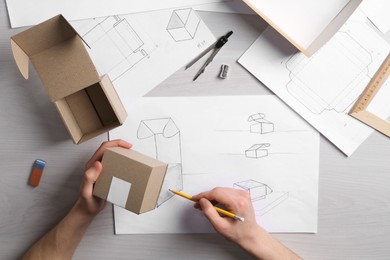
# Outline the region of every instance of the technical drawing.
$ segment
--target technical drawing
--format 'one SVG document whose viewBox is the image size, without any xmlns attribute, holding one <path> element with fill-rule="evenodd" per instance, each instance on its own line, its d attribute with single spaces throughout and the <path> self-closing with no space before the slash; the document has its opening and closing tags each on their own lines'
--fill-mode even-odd
<svg viewBox="0 0 390 260">
<path fill-rule="evenodd" d="M 267 213 L 274 208 L 279 205 L 289 197 L 289 192 L 274 191 L 273 189 L 266 184 L 251 179 L 248 180 L 237 182 L 233 184 L 233 187 L 237 189 L 241 189 L 249 192 L 250 196 L 256 215 L 261 216 Z"/>
<path fill-rule="evenodd" d="M 160 118 L 156 119 L 142 120 L 138 127 L 137 134 L 137 138 L 141 140 L 149 141 L 149 145 L 155 158 L 163 162 L 168 163 L 168 167 L 164 181 L 157 204 L 157 208 L 172 197 L 173 197 L 173 193 L 168 190 L 170 189 L 174 189 L 179 191 L 183 189 L 182 157 L 181 154 L 181 141 L 180 130 L 171 118 Z"/>
<path fill-rule="evenodd" d="M 256 159 L 268 156 L 268 149 L 265 149 L 271 146 L 270 145 L 269 143 L 262 143 L 260 144 L 255 144 L 246 150 L 245 151 L 245 156 L 248 158 L 256 158 Z"/>
<path fill-rule="evenodd" d="M 173 11 L 166 29 L 173 39 L 177 42 L 183 41 L 190 40 L 194 39 L 199 26 L 201 20 L 194 10 L 191 8 L 186 8 L 184 9 L 178 9 Z"/>
<path fill-rule="evenodd" d="M 253 206 L 255 211 L 255 215 L 260 216 L 261 216 L 269 212 L 274 208 L 278 206 L 283 202 L 289 198 L 289 192 L 275 191 L 274 192 L 266 197 L 266 199 L 253 202 Z"/>
<path fill-rule="evenodd" d="M 88 26 L 88 30 L 81 36 L 90 47 L 91 57 L 98 57 L 100 61 L 95 62 L 100 73 L 109 75 L 112 81 L 116 80 L 144 59 L 149 57 L 149 56 L 157 46 L 153 42 L 143 31 L 141 27 L 134 21 L 128 21 L 132 17 L 123 18 L 117 15 L 103 18 L 94 18 L 94 24 Z"/>
<path fill-rule="evenodd" d="M 286 61 L 286 68 L 289 72 L 289 81 L 286 86 L 288 92 L 310 111 L 314 114 L 320 114 L 326 111 L 334 111 L 338 113 L 345 113 L 349 106 L 353 104 L 356 99 L 363 90 L 369 77 L 369 65 L 373 62 L 373 58 L 369 51 L 364 48 L 349 34 L 346 32 L 339 31 L 324 47 L 310 58 L 306 57 L 300 53 L 294 55 Z M 330 53 L 338 53 L 337 58 L 332 55 L 327 55 Z M 322 69 L 325 64 L 329 65 L 326 69 Z M 352 68 L 346 72 L 345 68 Z M 344 75 L 339 75 L 341 70 Z"/>
<path fill-rule="evenodd" d="M 254 201 L 261 199 L 263 199 L 268 195 L 272 193 L 273 191 L 270 187 L 263 183 L 255 181 L 251 179 L 249 180 L 243 181 L 235 183 L 234 183 L 233 187 L 243 189 L 249 192 L 251 200 Z"/>
<path fill-rule="evenodd" d="M 266 115 L 262 113 L 257 113 L 250 116 L 249 115 L 248 122 L 254 122 L 254 123 L 250 125 L 250 132 L 253 133 L 265 134 L 274 132 L 274 124 L 271 122 L 265 119 Z"/>
</svg>

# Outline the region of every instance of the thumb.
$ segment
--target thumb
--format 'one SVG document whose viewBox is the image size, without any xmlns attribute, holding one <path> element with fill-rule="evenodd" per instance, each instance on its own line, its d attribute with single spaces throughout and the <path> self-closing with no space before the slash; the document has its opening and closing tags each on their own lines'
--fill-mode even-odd
<svg viewBox="0 0 390 260">
<path fill-rule="evenodd" d="M 84 191 L 91 191 L 93 190 L 93 186 L 100 174 L 102 170 L 102 165 L 99 161 L 95 161 L 93 165 L 88 169 L 86 171 L 84 175 L 84 179 L 82 187 L 83 192 Z"/>
</svg>

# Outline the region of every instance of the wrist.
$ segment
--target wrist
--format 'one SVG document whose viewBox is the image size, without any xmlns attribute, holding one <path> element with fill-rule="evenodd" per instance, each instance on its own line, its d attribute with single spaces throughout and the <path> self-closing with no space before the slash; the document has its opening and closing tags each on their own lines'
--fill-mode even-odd
<svg viewBox="0 0 390 260">
<path fill-rule="evenodd" d="M 95 218 L 98 213 L 96 211 L 96 213 L 88 211 L 83 203 L 80 198 L 76 201 L 76 202 L 71 211 L 71 215 L 72 213 L 77 216 L 77 218 L 83 222 L 90 222 Z"/>
<path fill-rule="evenodd" d="M 277 240 L 270 234 L 260 226 L 257 226 L 246 239 L 243 240 L 243 243 L 239 243 L 241 247 L 254 256 L 258 259 L 292 259 L 290 260 L 297 259 L 302 259 L 292 251 Z"/>
<path fill-rule="evenodd" d="M 254 256 L 259 259 L 268 259 L 269 253 L 268 255 L 269 247 L 267 246 L 269 243 L 270 239 L 272 239 L 271 235 L 261 227 L 257 225 L 255 228 L 251 229 L 251 232 L 246 236 L 241 239 L 238 243 L 242 248 Z"/>
</svg>

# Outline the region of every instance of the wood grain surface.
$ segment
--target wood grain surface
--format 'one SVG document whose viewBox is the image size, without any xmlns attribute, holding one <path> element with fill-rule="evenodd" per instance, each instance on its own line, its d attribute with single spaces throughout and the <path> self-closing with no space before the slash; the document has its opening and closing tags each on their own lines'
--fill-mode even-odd
<svg viewBox="0 0 390 260">
<path fill-rule="evenodd" d="M 64 216 L 76 200 L 85 163 L 102 141 L 107 140 L 107 135 L 102 135 L 80 145 L 73 145 L 54 106 L 50 101 L 35 71 L 31 68 L 29 81 L 24 80 L 16 67 L 11 52 L 9 37 L 25 29 L 10 29 L 5 0 L 0 0 L 0 175 L 0 259 L 19 259 L 30 246 Z M 317 234 L 274 234 L 277 238 L 306 259 L 390 259 L 390 139 L 376 132 L 348 159 L 323 137 L 321 137 L 319 199 L 319 221 Z M 191 80 L 201 63 L 197 64 L 187 71 L 180 70 L 148 94 L 152 96 L 244 95 L 249 94 L 271 94 L 267 89 L 235 61 L 267 26 L 258 16 L 201 12 L 201 16 L 217 37 L 233 29 L 234 34 L 203 75 L 195 83 Z M 73 259 L 250 259 L 249 255 L 237 246 L 216 234 L 158 235 L 114 235 L 112 208 L 108 206 L 91 224 Z M 47 163 L 39 187 L 33 188 L 27 184 L 34 159 L 44 159 Z M 221 64 L 228 64 L 230 68 L 228 79 L 222 80 L 217 77 Z M 390 35 L 386 35 L 386 39 L 390 40 Z"/>
</svg>

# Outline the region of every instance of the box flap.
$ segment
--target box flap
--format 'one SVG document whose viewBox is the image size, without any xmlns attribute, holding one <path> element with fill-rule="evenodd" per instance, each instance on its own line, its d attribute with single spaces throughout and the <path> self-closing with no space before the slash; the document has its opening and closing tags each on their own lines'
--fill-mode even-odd
<svg viewBox="0 0 390 260">
<path fill-rule="evenodd" d="M 66 20 L 62 15 L 58 15 L 35 26 L 11 37 L 12 40 L 30 57 L 44 50 L 48 49 L 65 41 L 77 35 L 77 33 L 74 29 Z"/>
<path fill-rule="evenodd" d="M 110 79 L 108 75 L 104 75 L 101 79 L 101 84 L 102 88 L 105 93 L 108 100 L 111 105 L 113 110 L 117 117 L 120 124 L 123 124 L 127 117 L 127 113 Z"/>
<path fill-rule="evenodd" d="M 59 15 L 16 35 L 11 38 L 11 44 L 16 62 L 23 76 L 28 78 L 28 58 L 30 58 L 42 81 L 52 101 L 55 101 L 74 93 L 99 81 L 99 76 L 84 46 L 81 38 L 63 16 Z"/>
<path fill-rule="evenodd" d="M 15 41 L 11 39 L 11 47 L 15 61 L 21 73 L 25 79 L 28 79 L 29 69 L 29 58 L 27 54 L 17 45 Z"/>
<path fill-rule="evenodd" d="M 68 40 L 51 48 L 41 52 L 31 57 L 31 60 L 52 100 L 55 101 L 74 93 L 99 81 L 99 76 L 82 42 L 78 36 L 76 36 Z"/>
</svg>

